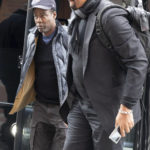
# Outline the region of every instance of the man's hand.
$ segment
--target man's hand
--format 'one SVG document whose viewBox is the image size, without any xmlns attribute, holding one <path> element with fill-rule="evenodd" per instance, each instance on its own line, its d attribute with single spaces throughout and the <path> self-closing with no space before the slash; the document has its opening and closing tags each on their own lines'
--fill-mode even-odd
<svg viewBox="0 0 150 150">
<path fill-rule="evenodd" d="M 134 126 L 134 122 L 133 115 L 132 111 L 123 105 L 121 103 L 120 110 L 122 111 L 129 112 L 128 114 L 124 114 L 119 112 L 118 113 L 116 118 L 115 127 L 119 126 L 120 128 L 120 132 L 122 137 L 125 137 L 126 133 L 129 133 L 130 131 Z"/>
<path fill-rule="evenodd" d="M 68 128 L 68 124 L 64 123 L 65 127 Z"/>
</svg>

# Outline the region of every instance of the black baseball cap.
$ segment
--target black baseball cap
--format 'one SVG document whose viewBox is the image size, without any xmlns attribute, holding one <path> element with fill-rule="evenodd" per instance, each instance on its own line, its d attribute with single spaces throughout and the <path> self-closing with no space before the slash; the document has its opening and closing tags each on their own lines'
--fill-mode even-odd
<svg viewBox="0 0 150 150">
<path fill-rule="evenodd" d="M 32 0 L 31 7 L 32 8 L 40 8 L 46 10 L 56 10 L 56 5 L 55 0 Z"/>
</svg>

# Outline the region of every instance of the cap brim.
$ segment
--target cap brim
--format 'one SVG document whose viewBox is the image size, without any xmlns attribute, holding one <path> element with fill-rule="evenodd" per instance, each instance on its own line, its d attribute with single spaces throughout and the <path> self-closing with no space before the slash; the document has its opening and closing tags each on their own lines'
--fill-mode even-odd
<svg viewBox="0 0 150 150">
<path fill-rule="evenodd" d="M 40 5 L 35 5 L 37 6 L 32 6 L 30 9 L 38 8 L 46 10 L 50 10 L 52 8 Z"/>
</svg>

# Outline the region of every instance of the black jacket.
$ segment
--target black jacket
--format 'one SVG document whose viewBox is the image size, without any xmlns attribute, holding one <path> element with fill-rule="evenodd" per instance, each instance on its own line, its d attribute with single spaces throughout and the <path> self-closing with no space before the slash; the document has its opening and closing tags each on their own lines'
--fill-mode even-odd
<svg viewBox="0 0 150 150">
<path fill-rule="evenodd" d="M 120 104 L 123 104 L 129 108 L 133 109 L 135 123 L 139 120 L 141 116 L 140 99 L 142 95 L 143 91 L 143 85 L 147 69 L 148 62 L 143 48 L 140 42 L 137 38 L 126 17 L 127 13 L 123 10 L 118 8 L 114 8 L 105 13 L 102 20 L 104 29 L 112 43 L 114 48 L 113 47 L 114 55 L 108 51 L 100 42 L 95 32 L 95 28 L 96 14 L 92 13 L 88 16 L 84 39 L 83 48 L 83 69 L 84 85 L 93 106 L 103 126 L 107 131 L 111 131 L 115 124 L 115 120 Z M 68 73 L 68 83 L 71 87 L 72 83 L 72 74 L 71 69 L 72 59 L 70 54 L 69 58 Z M 120 60 L 125 67 L 126 71 L 120 67 L 120 65 L 114 54 L 119 55 Z M 70 104 L 74 97 L 71 95 L 66 101 L 66 103 Z M 66 109 L 62 108 L 62 114 L 67 114 Z"/>
</svg>

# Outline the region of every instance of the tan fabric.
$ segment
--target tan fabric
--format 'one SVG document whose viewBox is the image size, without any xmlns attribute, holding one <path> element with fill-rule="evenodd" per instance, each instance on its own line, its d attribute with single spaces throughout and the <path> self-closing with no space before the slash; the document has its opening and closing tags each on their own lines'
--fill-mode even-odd
<svg viewBox="0 0 150 150">
<path fill-rule="evenodd" d="M 21 88 L 18 93 L 15 99 L 14 105 L 10 112 L 8 113 L 10 114 L 14 114 L 14 113 L 19 111 L 24 108 L 24 107 L 30 103 L 35 100 L 35 92 L 34 88 L 35 74 L 35 70 L 34 61 L 32 61 L 32 62 L 27 73 L 24 81 Z"/>
</svg>

